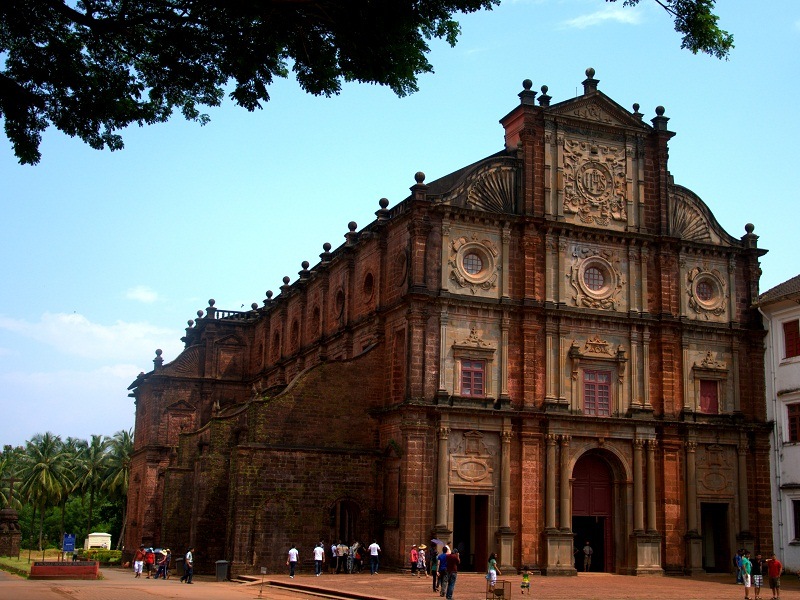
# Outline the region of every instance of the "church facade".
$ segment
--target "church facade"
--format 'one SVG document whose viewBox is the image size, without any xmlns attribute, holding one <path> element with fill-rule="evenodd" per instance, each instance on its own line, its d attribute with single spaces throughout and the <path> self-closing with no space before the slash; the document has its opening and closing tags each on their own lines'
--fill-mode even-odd
<svg viewBox="0 0 800 600">
<path fill-rule="evenodd" d="M 589 541 L 595 551 L 592 570 L 635 575 L 728 570 L 737 547 L 772 551 L 769 468 L 770 426 L 766 423 L 763 328 L 752 304 L 757 301 L 761 254 L 751 224 L 739 239 L 724 232 L 702 199 L 674 182 L 668 168 L 669 130 L 662 106 L 648 124 L 637 108 L 628 111 L 604 94 L 589 68 L 581 96 L 558 103 L 525 80 L 518 105 L 499 121 L 505 131 L 503 150 L 430 183 L 418 172 L 410 195 L 392 208 L 382 198 L 374 221 L 361 229 L 352 222 L 340 248 L 325 244 L 317 265 L 303 263 L 298 278 L 247 311 L 220 310 L 211 302 L 187 328 L 183 353 L 166 365 L 158 350 L 153 372 L 140 374 L 130 388 L 136 403 L 135 449 L 131 469 L 125 546 L 195 547 L 199 569 L 212 570 L 216 560 L 230 560 L 233 573 L 281 569 L 290 543 L 307 559 L 317 541 L 380 542 L 384 564 L 403 566 L 410 546 L 436 539 L 460 547 L 465 567 L 483 571 L 490 552 L 497 552 L 501 570 L 528 567 L 549 575 L 576 574 L 575 551 Z"/>
</svg>

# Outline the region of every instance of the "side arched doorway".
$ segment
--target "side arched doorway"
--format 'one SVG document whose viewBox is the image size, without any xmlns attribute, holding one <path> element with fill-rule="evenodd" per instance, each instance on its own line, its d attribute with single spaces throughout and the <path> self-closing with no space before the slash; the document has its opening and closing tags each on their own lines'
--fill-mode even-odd
<svg viewBox="0 0 800 600">
<path fill-rule="evenodd" d="M 576 560 L 576 569 L 580 572 L 584 571 L 584 553 L 582 549 L 587 541 L 593 549 L 590 571 L 597 572 L 613 572 L 613 474 L 608 463 L 596 454 L 586 454 L 578 460 L 573 470 L 573 483 L 572 492 L 573 496 L 572 529 L 575 536 Z"/>
</svg>

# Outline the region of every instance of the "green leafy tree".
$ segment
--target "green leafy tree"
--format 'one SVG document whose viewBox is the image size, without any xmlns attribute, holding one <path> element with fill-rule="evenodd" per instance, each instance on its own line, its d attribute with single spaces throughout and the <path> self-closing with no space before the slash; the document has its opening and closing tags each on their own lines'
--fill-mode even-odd
<svg viewBox="0 0 800 600">
<path fill-rule="evenodd" d="M 22 469 L 22 456 L 24 451 L 22 447 L 13 447 L 7 444 L 0 453 L 0 507 L 3 508 L 9 507 L 18 511 L 22 508 L 19 489 L 21 469 Z"/>
<path fill-rule="evenodd" d="M 26 443 L 23 461 L 22 483 L 20 489 L 23 495 L 33 506 L 33 514 L 32 521 L 35 521 L 37 510 L 40 518 L 39 525 L 39 549 L 42 549 L 45 510 L 48 504 L 58 503 L 69 488 L 72 474 L 70 461 L 60 437 L 48 432 L 44 434 L 39 434 Z"/>
<path fill-rule="evenodd" d="M 117 549 L 121 549 L 123 536 L 126 523 L 127 499 L 131 455 L 133 451 L 133 435 L 132 430 L 123 430 L 118 432 L 109 440 L 107 460 L 107 469 L 103 482 L 103 490 L 107 493 L 109 500 L 121 506 L 121 528 L 117 544 Z"/>
<path fill-rule="evenodd" d="M 21 164 L 39 163 L 41 133 L 51 126 L 98 149 L 121 149 L 124 143 L 117 131 L 131 124 L 145 125 L 166 121 L 175 110 L 204 125 L 209 119 L 200 107 L 220 105 L 227 88 L 233 101 L 251 112 L 269 100 L 268 87 L 276 77 L 287 77 L 292 70 L 301 88 L 312 94 L 328 96 L 339 93 L 343 82 L 362 82 L 388 86 L 401 97 L 417 90 L 417 76 L 434 70 L 427 58 L 430 40 L 442 39 L 455 46 L 460 29 L 453 15 L 492 9 L 500 0 L 281 0 L 260 2 L 192 0 L 77 0 L 4 0 L 0 5 L 0 113 L 5 122 L 5 132 Z M 684 34 L 684 47 L 722 57 L 727 56 L 733 39 L 717 27 L 713 0 L 657 0 L 674 18 L 677 30 Z M 640 0 L 625 0 L 624 5 L 636 5 Z"/>
<path fill-rule="evenodd" d="M 79 489 L 89 496 L 89 500 L 86 536 L 91 532 L 95 497 L 102 487 L 108 464 L 108 459 L 106 452 L 108 445 L 108 439 L 101 435 L 92 435 L 90 441 L 80 449 L 77 466 L 77 484 Z"/>
</svg>

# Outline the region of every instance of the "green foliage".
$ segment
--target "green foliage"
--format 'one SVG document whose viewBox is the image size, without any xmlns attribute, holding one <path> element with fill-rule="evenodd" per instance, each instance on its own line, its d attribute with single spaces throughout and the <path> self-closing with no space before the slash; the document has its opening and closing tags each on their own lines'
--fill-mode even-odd
<svg viewBox="0 0 800 600">
<path fill-rule="evenodd" d="M 95 560 L 105 564 L 120 564 L 122 552 L 120 550 L 98 549 L 90 549 L 82 552 L 80 555 L 84 560 Z"/>
<path fill-rule="evenodd" d="M 302 2 L 190 2 L 96 0 L 90 3 L 46 0 L 6 0 L 0 4 L 0 56 L 5 55 L 5 67 L 0 73 L 0 115 L 5 116 L 7 134 L 21 163 L 34 164 L 40 160 L 39 145 L 42 132 L 51 125 L 97 149 L 121 149 L 123 139 L 114 132 L 132 123 L 149 124 L 166 121 L 176 109 L 187 119 L 204 124 L 209 118 L 198 107 L 219 105 L 229 82 L 234 82 L 229 96 L 239 105 L 251 111 L 270 99 L 267 87 L 275 77 L 287 77 L 291 69 L 302 88 L 311 94 L 328 96 L 339 93 L 343 80 L 385 85 L 401 96 L 417 90 L 417 75 L 433 71 L 426 58 L 431 38 L 441 38 L 454 45 L 460 29 L 452 14 L 492 8 L 500 0 L 310 0 Z"/>
<path fill-rule="evenodd" d="M 715 0 L 654 0 L 673 18 L 676 32 L 683 34 L 681 48 L 690 50 L 694 54 L 702 52 L 720 59 L 727 59 L 734 46 L 732 35 L 718 27 L 719 17 L 712 12 L 715 4 Z M 623 6 L 636 6 L 641 0 L 624 0 Z M 613 3 L 618 0 L 606 0 Z"/>
</svg>

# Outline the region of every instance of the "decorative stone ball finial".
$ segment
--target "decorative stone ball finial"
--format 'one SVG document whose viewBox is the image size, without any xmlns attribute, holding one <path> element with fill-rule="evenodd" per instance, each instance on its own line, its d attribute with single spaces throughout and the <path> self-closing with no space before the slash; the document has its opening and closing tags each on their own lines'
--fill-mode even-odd
<svg viewBox="0 0 800 600">
<path fill-rule="evenodd" d="M 547 93 L 549 89 L 547 85 L 543 85 L 542 84 L 541 89 L 542 94 L 547 94 Z"/>
<path fill-rule="evenodd" d="M 348 228 L 350 232 L 355 232 L 355 231 L 357 228 L 357 223 L 353 221 L 352 221 L 348 223 Z"/>
<path fill-rule="evenodd" d="M 327 242 L 326 241 L 323 245 L 323 249 L 325 252 L 329 252 L 331 248 L 331 244 Z"/>
<path fill-rule="evenodd" d="M 745 226 L 745 230 L 747 234 L 752 234 L 754 230 L 754 225 L 751 223 L 747 223 Z"/>
<path fill-rule="evenodd" d="M 271 299 L 273 297 L 273 293 L 272 290 L 268 290 L 267 289 L 266 294 L 267 299 Z"/>
<path fill-rule="evenodd" d="M 187 325 L 190 329 L 191 328 L 194 326 L 194 321 L 190 319 L 190 320 L 187 321 Z"/>
<path fill-rule="evenodd" d="M 155 351 L 155 355 L 160 358 L 163 352 L 161 349 L 157 349 Z"/>
<path fill-rule="evenodd" d="M 255 303 L 251 303 L 251 308 L 252 310 L 256 310 L 258 308 L 258 304 L 254 302 Z"/>
<path fill-rule="evenodd" d="M 215 305 L 215 300 L 213 299 L 209 299 L 208 302 L 209 306 L 212 307 Z"/>
<path fill-rule="evenodd" d="M 204 313 L 204 311 L 202 310 L 198 310 L 197 313 L 196 312 L 198 318 L 202 318 Z"/>
<path fill-rule="evenodd" d="M 417 184 L 421 184 L 424 182 L 425 178 L 425 173 L 421 171 L 418 171 L 414 176 L 415 180 Z"/>
<path fill-rule="evenodd" d="M 594 78 L 595 73 L 595 69 L 591 67 L 590 67 L 586 69 L 585 73 L 588 78 Z"/>
<path fill-rule="evenodd" d="M 283 280 L 284 285 L 288 285 L 290 281 L 290 277 L 288 276 L 284 276 L 282 282 Z"/>
<path fill-rule="evenodd" d="M 637 103 L 634 103 L 632 107 L 634 111 L 634 112 L 638 112 L 640 107 L 641 106 Z"/>
<path fill-rule="evenodd" d="M 301 265 L 302 269 L 307 270 L 309 266 L 309 262 L 307 261 L 302 261 Z"/>
<path fill-rule="evenodd" d="M 532 87 L 533 83 L 530 79 L 527 79 L 523 80 L 522 85 L 524 90 L 529 91 Z"/>
<path fill-rule="evenodd" d="M 387 208 L 389 204 L 389 200 L 386 198 L 381 198 L 379 201 L 379 205 L 381 209 L 385 209 Z"/>
<path fill-rule="evenodd" d="M 665 112 L 665 108 L 662 106 L 660 105 L 655 108 L 656 115 L 659 117 L 661 117 L 663 116 Z"/>
</svg>

